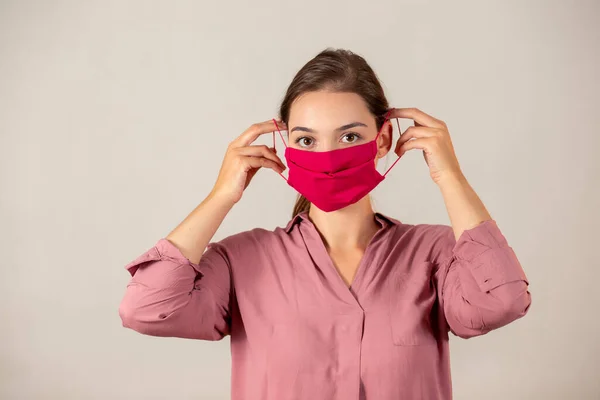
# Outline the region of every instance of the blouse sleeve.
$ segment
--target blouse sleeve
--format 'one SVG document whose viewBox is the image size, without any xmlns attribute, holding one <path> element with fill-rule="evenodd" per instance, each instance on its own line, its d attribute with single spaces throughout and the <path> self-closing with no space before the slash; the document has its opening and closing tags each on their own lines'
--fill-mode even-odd
<svg viewBox="0 0 600 400">
<path fill-rule="evenodd" d="M 227 258 L 219 243 L 211 243 L 196 265 L 183 256 L 179 249 L 166 239 L 160 239 L 155 246 L 124 267 L 132 274 L 119 308 L 119 314 L 124 326 L 146 335 L 191 338 L 209 340 L 220 340 L 230 332 L 230 309 L 231 273 Z"/>
<path fill-rule="evenodd" d="M 450 254 L 441 258 L 434 279 L 445 319 L 449 328 L 455 335 L 465 338 L 481 335 L 507 324 L 525 315 L 531 303 L 531 296 L 528 290 L 528 280 L 513 250 L 509 245 L 494 220 L 488 220 L 471 229 L 464 231 L 457 242 L 450 226 L 442 235 Z"/>
</svg>

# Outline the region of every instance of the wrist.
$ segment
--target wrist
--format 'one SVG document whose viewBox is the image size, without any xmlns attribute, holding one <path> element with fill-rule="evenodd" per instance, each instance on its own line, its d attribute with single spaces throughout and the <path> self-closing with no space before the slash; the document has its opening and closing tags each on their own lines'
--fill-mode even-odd
<svg viewBox="0 0 600 400">
<path fill-rule="evenodd" d="M 233 197 L 227 194 L 213 189 L 206 198 L 206 202 L 216 205 L 220 208 L 222 207 L 229 209 L 233 207 L 237 202 Z"/>
<path fill-rule="evenodd" d="M 437 185 L 442 189 L 450 187 L 454 188 L 462 186 L 464 187 L 469 185 L 464 174 L 460 171 L 454 171 L 456 172 L 451 172 L 441 175 L 436 181 Z"/>
</svg>

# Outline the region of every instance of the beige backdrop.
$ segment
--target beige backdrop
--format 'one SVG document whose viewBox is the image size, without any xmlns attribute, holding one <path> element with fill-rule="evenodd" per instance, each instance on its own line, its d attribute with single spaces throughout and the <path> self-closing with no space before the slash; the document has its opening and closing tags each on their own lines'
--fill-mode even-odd
<svg viewBox="0 0 600 400">
<path fill-rule="evenodd" d="M 464 172 L 513 246 L 530 278 L 533 303 L 527 317 L 486 336 L 468 340 L 451 338 L 455 399 L 600 399 L 600 325 L 598 312 L 600 193 L 600 110 L 600 5 L 598 1 L 355 1 L 236 2 L 170 1 L 21 1 L 0 1 L 0 273 L 0 399 L 229 399 L 230 365 L 229 341 L 211 342 L 146 337 L 122 328 L 117 309 L 129 277 L 123 266 L 168 233 L 211 190 L 227 144 L 253 122 L 271 119 L 293 75 L 307 61 L 327 46 L 348 48 L 364 56 L 380 76 L 393 107 L 417 107 L 447 122 Z M 421 153 L 411 152 L 374 193 L 377 209 L 408 223 L 449 223 L 440 192 L 430 180 Z M 274 228 L 288 222 L 295 194 L 275 172 L 261 171 L 213 240 L 254 227 Z"/>
</svg>

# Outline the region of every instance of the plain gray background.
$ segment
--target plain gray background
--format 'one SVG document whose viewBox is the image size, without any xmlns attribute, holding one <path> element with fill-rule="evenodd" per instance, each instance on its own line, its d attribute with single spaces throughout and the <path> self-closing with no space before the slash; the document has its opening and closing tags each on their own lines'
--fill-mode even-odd
<svg viewBox="0 0 600 400">
<path fill-rule="evenodd" d="M 494 217 L 518 255 L 531 283 L 532 305 L 528 316 L 486 336 L 469 340 L 451 339 L 455 399 L 600 399 L 600 329 L 597 288 L 600 276 L 598 259 L 600 114 L 600 6 L 598 1 L 395 1 L 200 2 L 186 1 L 0 1 L 0 222 L 1 226 L 0 333 L 0 399 L 229 399 L 230 365 L 229 343 L 146 337 L 122 328 L 117 309 L 129 277 L 123 266 L 162 238 L 204 198 L 214 183 L 227 144 L 251 124 L 275 117 L 278 104 L 297 69 L 327 46 L 347 48 L 364 56 L 379 76 L 393 106 L 419 108 L 447 122 L 463 171 Z M 374 192 L 376 209 L 408 223 L 449 223 L 440 192 L 430 179 L 421 152 L 413 151 L 402 160 Z M 261 171 L 222 225 L 214 240 L 251 228 L 283 226 L 289 219 L 296 193 L 273 171 Z M 411 123 L 400 120 L 403 131 Z"/>
</svg>

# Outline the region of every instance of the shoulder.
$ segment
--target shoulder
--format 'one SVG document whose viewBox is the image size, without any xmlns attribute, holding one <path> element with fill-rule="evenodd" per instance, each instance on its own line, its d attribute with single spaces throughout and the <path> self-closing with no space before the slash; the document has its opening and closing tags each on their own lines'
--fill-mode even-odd
<svg viewBox="0 0 600 400">
<path fill-rule="evenodd" d="M 265 251 L 274 247 L 277 243 L 281 243 L 284 239 L 285 232 L 283 228 L 277 227 L 271 230 L 257 227 L 230 235 L 220 240 L 211 242 L 208 247 L 219 252 L 224 256 L 230 259 L 244 257 L 244 258 L 258 256 L 265 253 Z"/>
<path fill-rule="evenodd" d="M 415 251 L 423 255 L 430 261 L 437 263 L 441 262 L 452 256 L 454 247 L 456 243 L 454 232 L 451 226 L 442 224 L 402 224 L 397 227 L 396 235 L 398 240 L 405 240 L 415 247 Z"/>
</svg>

